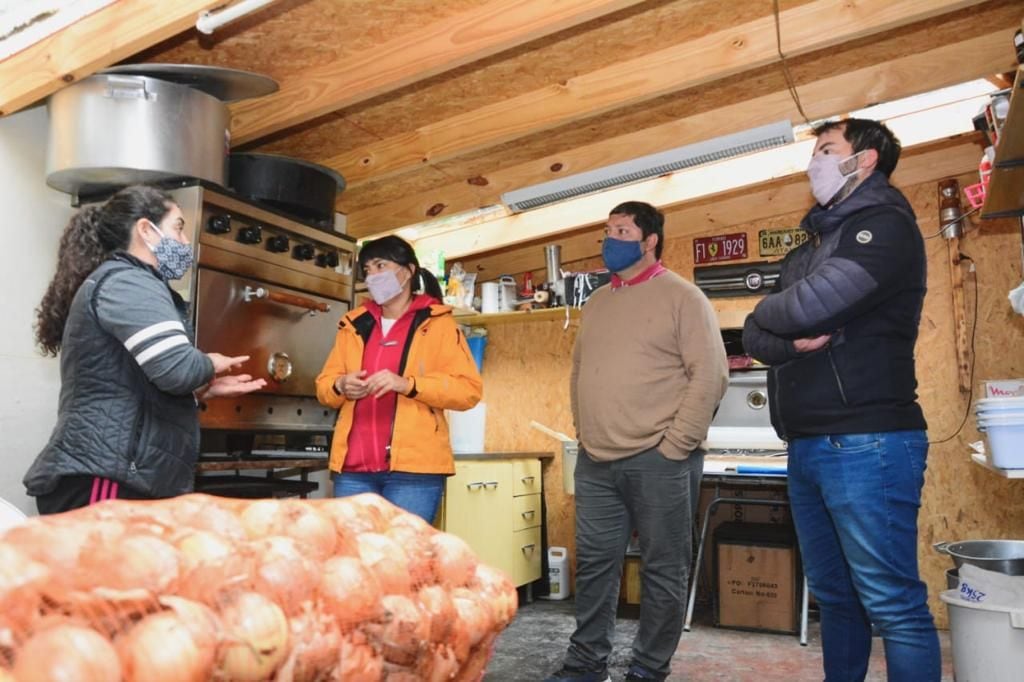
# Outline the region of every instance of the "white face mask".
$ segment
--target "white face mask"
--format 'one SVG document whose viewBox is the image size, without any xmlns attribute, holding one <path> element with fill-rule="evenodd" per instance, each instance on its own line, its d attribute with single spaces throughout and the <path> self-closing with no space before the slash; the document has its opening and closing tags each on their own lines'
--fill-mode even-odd
<svg viewBox="0 0 1024 682">
<path fill-rule="evenodd" d="M 812 193 L 820 205 L 825 206 L 858 174 L 858 163 L 849 163 L 861 154 L 863 150 L 841 160 L 836 154 L 817 154 L 812 157 L 807 170 L 810 181 Z M 843 168 L 849 168 L 852 164 L 852 170 L 844 172 Z"/>
<path fill-rule="evenodd" d="M 365 277 L 365 282 L 370 295 L 377 304 L 381 305 L 401 294 L 404 286 L 399 280 L 395 270 L 383 270 Z"/>
</svg>

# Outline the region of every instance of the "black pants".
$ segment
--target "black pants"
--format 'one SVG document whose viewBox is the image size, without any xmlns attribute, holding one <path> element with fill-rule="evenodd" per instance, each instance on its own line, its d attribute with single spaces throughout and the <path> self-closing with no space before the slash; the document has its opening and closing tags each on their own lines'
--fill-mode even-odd
<svg viewBox="0 0 1024 682">
<path fill-rule="evenodd" d="M 634 527 L 639 533 L 641 554 L 641 597 L 639 629 L 633 644 L 633 661 L 664 677 L 670 672 L 670 663 L 681 636 L 692 551 L 692 531 L 703 467 L 703 452 L 695 452 L 684 461 L 669 460 L 654 448 L 625 459 L 609 462 L 594 461 L 581 450 L 575 472 L 577 574 L 576 579 L 576 628 L 565 660 L 566 665 L 596 670 L 605 667 L 610 653 L 625 550 Z"/>
<path fill-rule="evenodd" d="M 85 475 L 63 476 L 54 491 L 37 497 L 36 504 L 40 514 L 55 514 L 87 506 L 97 502 L 109 499 L 150 499 L 146 496 L 121 483 L 103 478 Z"/>
</svg>

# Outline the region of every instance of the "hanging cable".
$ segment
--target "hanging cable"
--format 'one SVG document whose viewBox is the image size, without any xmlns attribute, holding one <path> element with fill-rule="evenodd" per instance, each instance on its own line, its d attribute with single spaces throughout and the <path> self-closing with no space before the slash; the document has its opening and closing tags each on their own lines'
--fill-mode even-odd
<svg viewBox="0 0 1024 682">
<path fill-rule="evenodd" d="M 978 292 L 979 286 L 976 265 L 970 256 L 961 252 L 959 255 L 960 259 L 970 261 L 971 269 L 974 273 L 974 312 L 971 335 L 970 348 L 971 361 L 968 398 L 963 417 L 956 431 L 947 437 L 936 441 L 930 441 L 928 445 L 936 445 L 948 442 L 960 434 L 968 419 L 973 401 L 975 365 L 976 367 L 975 344 L 976 333 L 979 314 L 978 304 L 979 296 Z"/>
<path fill-rule="evenodd" d="M 779 5 L 779 0 L 773 0 L 773 11 L 775 27 L 777 47 L 777 52 L 780 59 L 782 70 L 786 81 L 787 87 L 796 106 L 805 123 L 810 127 L 812 125 L 802 106 L 795 84 L 788 67 L 787 59 L 782 51 L 781 42 L 781 25 Z"/>
<path fill-rule="evenodd" d="M 959 222 L 980 210 L 981 207 L 977 207 L 967 212 L 962 214 L 953 220 L 946 223 L 941 226 L 938 232 L 924 237 L 924 239 L 931 239 L 942 235 L 947 228 Z M 965 229 L 963 234 L 967 234 L 972 229 Z"/>
</svg>

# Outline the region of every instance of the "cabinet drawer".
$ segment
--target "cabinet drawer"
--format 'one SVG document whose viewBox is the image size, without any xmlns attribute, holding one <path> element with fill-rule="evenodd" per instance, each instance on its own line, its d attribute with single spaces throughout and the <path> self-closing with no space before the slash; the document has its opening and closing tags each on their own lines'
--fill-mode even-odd
<svg viewBox="0 0 1024 682">
<path fill-rule="evenodd" d="M 525 459 L 512 461 L 513 481 L 513 496 L 536 494 L 542 492 L 541 465 L 540 460 L 536 459 Z"/>
<path fill-rule="evenodd" d="M 513 542 L 514 550 L 512 560 L 512 569 L 511 576 L 515 585 L 520 586 L 539 579 L 541 575 L 541 531 L 539 527 L 513 532 Z"/>
<path fill-rule="evenodd" d="M 541 522 L 541 494 L 519 496 L 514 498 L 513 530 L 517 531 L 529 528 L 540 526 Z"/>
</svg>

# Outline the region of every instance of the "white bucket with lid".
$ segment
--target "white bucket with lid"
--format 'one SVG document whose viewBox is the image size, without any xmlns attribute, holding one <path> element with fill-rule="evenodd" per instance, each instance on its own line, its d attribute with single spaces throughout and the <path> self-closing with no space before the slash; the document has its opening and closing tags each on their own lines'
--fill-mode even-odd
<svg viewBox="0 0 1024 682">
<path fill-rule="evenodd" d="M 570 596 L 569 575 L 569 565 L 567 549 L 563 547 L 549 547 L 548 554 L 549 599 L 554 600 L 566 599 Z"/>
<path fill-rule="evenodd" d="M 970 602 L 960 599 L 957 590 L 948 590 L 940 593 L 940 598 L 947 606 L 949 612 L 950 634 L 955 679 L 959 682 L 1015 682 L 1020 680 L 1021 671 L 1024 667 L 1024 609 L 1020 609 Z"/>
</svg>

